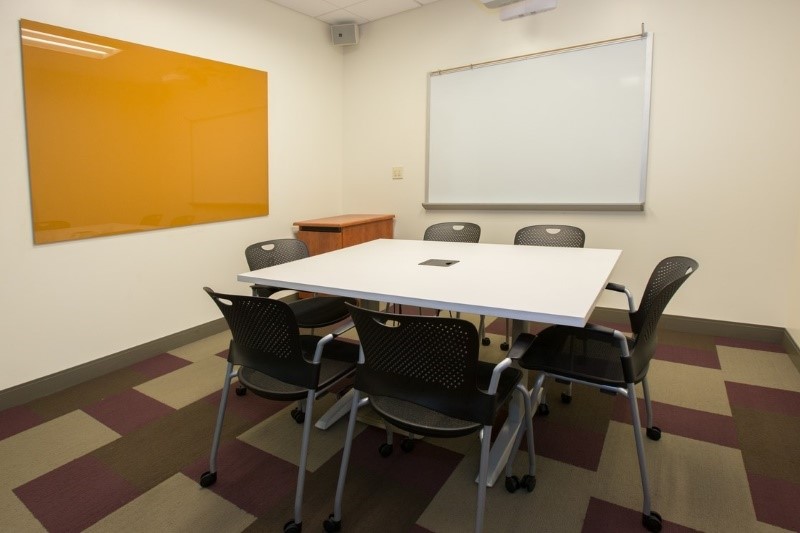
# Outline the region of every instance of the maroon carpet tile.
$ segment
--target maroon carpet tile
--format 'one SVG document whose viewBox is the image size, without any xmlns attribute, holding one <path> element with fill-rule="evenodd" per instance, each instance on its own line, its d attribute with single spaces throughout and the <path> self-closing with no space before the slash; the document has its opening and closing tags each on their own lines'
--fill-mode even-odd
<svg viewBox="0 0 800 533">
<path fill-rule="evenodd" d="M 42 416 L 45 421 L 51 420 L 97 402 L 104 398 L 118 393 L 123 390 L 132 388 L 148 380 L 143 374 L 125 367 L 82 383 L 37 399 L 27 404 L 33 411 Z"/>
<path fill-rule="evenodd" d="M 758 520 L 793 531 L 800 531 L 800 510 L 798 506 L 800 502 L 800 485 L 788 481 L 773 479 L 757 474 L 748 472 L 748 479 L 751 495 Z"/>
<path fill-rule="evenodd" d="M 739 443 L 737 428 L 735 422 L 732 417 L 652 401 L 654 425 L 661 428 L 663 433 L 672 434 L 738 449 Z M 612 418 L 617 421 L 632 424 L 628 399 L 619 395 L 615 400 Z M 644 399 L 638 399 L 638 404 L 641 426 L 646 427 L 646 413 Z"/>
<path fill-rule="evenodd" d="M 623 507 L 595 498 L 591 498 L 586 513 L 582 530 L 585 533 L 640 533 L 646 531 L 642 525 L 642 512 Z M 696 530 L 663 520 L 662 524 L 664 533 L 688 533 Z"/>
<path fill-rule="evenodd" d="M 153 379 L 166 374 L 183 367 L 188 366 L 191 362 L 173 355 L 166 353 L 152 357 L 130 366 L 129 368 L 142 374 L 149 379 Z"/>
<path fill-rule="evenodd" d="M 689 347 L 660 344 L 656 348 L 655 359 L 707 368 L 717 369 L 721 369 L 720 361 L 715 350 L 705 350 Z"/>
<path fill-rule="evenodd" d="M 74 532 L 81 531 L 139 496 L 140 492 L 117 473 L 92 456 L 86 455 L 14 489 L 16 495 L 49 532 Z"/>
<path fill-rule="evenodd" d="M 43 417 L 26 406 L 22 405 L 0 411 L 0 440 L 4 439 L 31 428 L 45 421 Z"/>
<path fill-rule="evenodd" d="M 424 440 L 415 441 L 414 449 L 409 453 L 402 451 L 399 444 L 404 435 L 395 433 L 393 438 L 394 450 L 390 456 L 385 458 L 378 453 L 379 446 L 386 441 L 386 432 L 373 427 L 368 427 L 354 439 L 351 456 L 351 466 L 358 467 L 373 472 L 390 481 L 429 499 L 433 498 L 450 476 L 464 456 L 444 448 L 432 445 Z"/>
<path fill-rule="evenodd" d="M 287 496 L 295 493 L 298 468 L 295 465 L 235 439 L 223 443 L 219 450 L 217 465 L 217 482 L 208 488 L 252 515 L 261 516 Z M 199 483 L 201 474 L 209 470 L 209 460 L 207 455 L 181 471 L 186 475 Z"/>
<path fill-rule="evenodd" d="M 262 421 L 288 406 L 288 402 L 275 401 L 260 397 L 250 391 L 241 396 L 237 395 L 235 391 L 237 384 L 235 381 L 230 387 L 226 409 L 226 420 L 231 413 L 236 414 L 249 421 L 256 423 Z M 222 394 L 222 389 L 203 398 L 201 401 L 205 403 L 210 404 L 218 408 Z M 209 431 L 213 431 L 213 425 L 214 421 L 210 421 Z"/>
<path fill-rule="evenodd" d="M 498 335 L 505 335 L 505 321 L 502 319 L 496 319 L 492 321 L 485 323 L 485 332 Z"/>
<path fill-rule="evenodd" d="M 800 417 L 800 393 L 796 392 L 730 382 L 725 382 L 727 393 L 731 406 L 755 409 L 797 417 Z"/>
<path fill-rule="evenodd" d="M 104 398 L 98 402 L 84 407 L 83 411 L 120 434 L 125 435 L 156 420 L 173 412 L 174 409 L 156 400 L 133 389 L 127 389 L 118 394 Z"/>
<path fill-rule="evenodd" d="M 536 454 L 593 471 L 597 471 L 602 453 L 605 437 L 605 432 L 601 433 L 589 430 L 585 428 L 565 425 L 558 422 L 552 414 L 548 417 L 536 416 L 533 420 L 534 444 Z"/>
</svg>

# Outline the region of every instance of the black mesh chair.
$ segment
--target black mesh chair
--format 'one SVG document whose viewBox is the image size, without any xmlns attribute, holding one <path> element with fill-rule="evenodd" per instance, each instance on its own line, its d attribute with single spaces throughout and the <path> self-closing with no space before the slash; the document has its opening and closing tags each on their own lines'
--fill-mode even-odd
<svg viewBox="0 0 800 533">
<path fill-rule="evenodd" d="M 300 327 L 312 329 L 331 325 L 347 319 L 349 315 L 344 302 L 355 303 L 355 300 L 330 296 L 316 296 L 312 298 L 305 298 L 291 303 Z M 273 266 L 309 257 L 308 249 L 305 243 L 298 239 L 286 238 L 259 242 L 248 246 L 245 251 L 246 260 L 251 271 Z M 253 296 L 269 297 L 285 289 L 278 287 L 272 287 L 261 285 L 251 285 Z"/>
<path fill-rule="evenodd" d="M 481 432 L 481 448 L 476 519 L 476 532 L 482 528 L 492 427 L 498 412 L 517 389 L 527 401 L 525 417 L 527 424 L 529 450 L 532 450 L 530 399 L 521 381 L 522 371 L 512 367 L 509 357 L 496 365 L 478 360 L 479 346 L 477 330 L 471 322 L 457 318 L 383 313 L 350 306 L 350 310 L 361 344 L 361 350 L 355 378 L 354 395 L 337 488 L 334 512 L 323 524 L 326 531 L 339 531 L 341 527 L 343 494 L 356 418 L 356 411 L 362 394 L 367 395 L 374 410 L 387 424 L 387 428 L 394 427 L 419 435 L 434 437 L 456 437 Z M 530 492 L 535 483 L 535 465 L 531 453 L 528 474 L 523 480 Z"/>
<path fill-rule="evenodd" d="M 478 243 L 480 239 L 481 229 L 478 224 L 467 222 L 444 222 L 431 225 L 424 231 L 423 240 L 430 241 L 471 243 Z M 482 344 L 487 347 L 490 343 L 490 339 L 485 336 L 485 316 L 480 315 L 479 333 Z"/>
<path fill-rule="evenodd" d="M 303 400 L 306 405 L 295 499 L 294 518 L 285 525 L 284 532 L 301 532 L 301 514 L 307 455 L 310 437 L 313 404 L 316 397 L 344 378 L 354 374 L 359 348 L 356 343 L 338 339 L 339 335 L 353 326 L 349 323 L 335 332 L 322 337 L 301 334 L 294 314 L 288 304 L 278 300 L 249 296 L 219 294 L 206 287 L 206 291 L 222 312 L 232 333 L 227 366 L 217 420 L 212 443 L 209 471 L 202 474 L 200 482 L 201 487 L 208 487 L 217 481 L 217 455 L 231 380 L 236 378 L 255 394 L 268 399 L 289 402 Z M 236 372 L 233 365 L 240 365 Z"/>
<path fill-rule="evenodd" d="M 466 222 L 445 222 L 431 225 L 424 231 L 423 240 L 432 241 L 455 242 L 478 243 L 480 238 L 481 232 L 480 226 L 474 223 Z"/>
<path fill-rule="evenodd" d="M 530 342 L 529 348 L 520 356 L 514 356 L 521 368 L 540 372 L 530 393 L 531 398 L 536 398 L 547 376 L 592 386 L 607 392 L 621 394 L 627 397 L 631 412 L 643 492 L 643 524 L 648 530 L 656 532 L 661 530 L 661 516 L 651 509 L 649 487 L 635 386 L 641 382 L 646 408 L 646 435 L 653 440 L 660 440 L 662 430 L 653 424 L 652 408 L 646 374 L 657 346 L 657 325 L 666 306 L 678 289 L 699 266 L 695 260 L 685 257 L 669 257 L 658 263 L 648 282 L 640 306 L 636 310 L 633 298 L 625 286 L 609 283 L 607 289 L 625 293 L 628 299 L 632 335 L 628 337 L 622 332 L 591 324 L 583 328 L 560 326 L 551 326 L 535 336 L 525 333 L 520 335 L 519 342 Z"/>
<path fill-rule="evenodd" d="M 289 238 L 283 239 L 276 239 L 259 242 L 247 246 L 245 250 L 245 256 L 248 266 L 251 271 L 269 267 L 308 257 L 310 253 L 305 243 L 299 239 Z M 272 287 L 261 285 L 251 285 L 253 296 L 268 297 L 284 289 L 277 287 Z"/>
<path fill-rule="evenodd" d="M 514 245 L 583 248 L 585 241 L 585 232 L 579 228 L 567 225 L 533 225 L 517 230 L 514 240 Z M 501 345 L 501 350 L 508 350 L 510 335 L 510 321 L 505 319 L 505 341 Z M 571 385 L 561 394 L 561 402 L 570 403 L 572 398 L 571 393 Z M 544 401 L 540 405 L 539 410 L 540 414 L 547 414 L 548 410 L 545 395 L 543 394 Z"/>
<path fill-rule="evenodd" d="M 326 327 L 349 319 L 349 314 L 345 302 L 356 303 L 356 300 L 340 297 L 315 295 L 315 297 L 303 298 L 293 301 L 289 304 L 294 312 L 299 328 L 310 329 L 312 334 L 316 328 Z M 250 270 L 257 270 L 309 257 L 308 249 L 305 243 L 299 239 L 286 238 L 259 242 L 249 245 L 245 250 L 245 256 Z M 282 288 L 259 285 L 251 285 L 252 296 L 270 297 L 283 290 Z M 241 383 L 236 389 L 237 394 L 242 395 L 246 394 L 246 387 Z M 300 417 L 304 407 L 298 405 L 298 410 L 294 411 L 296 417 Z"/>
<path fill-rule="evenodd" d="M 573 226 L 563 225 L 534 225 L 519 229 L 515 234 L 514 245 L 538 246 L 561 247 L 570 247 L 583 248 L 585 241 L 585 232 L 579 228 Z M 501 345 L 501 350 L 509 350 L 510 326 L 508 319 L 506 319 L 506 326 L 505 341 Z"/>
</svg>

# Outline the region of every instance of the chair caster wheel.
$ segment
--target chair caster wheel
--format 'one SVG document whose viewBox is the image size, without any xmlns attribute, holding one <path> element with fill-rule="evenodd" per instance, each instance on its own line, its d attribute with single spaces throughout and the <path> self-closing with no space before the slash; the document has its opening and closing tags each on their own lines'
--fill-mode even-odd
<svg viewBox="0 0 800 533">
<path fill-rule="evenodd" d="M 561 402 L 565 404 L 570 404 L 572 400 L 572 396 L 569 394 L 561 392 Z"/>
<path fill-rule="evenodd" d="M 657 533 L 661 531 L 662 527 L 662 520 L 661 515 L 654 511 L 651 511 L 650 516 L 642 514 L 642 523 L 645 528 L 650 532 Z"/>
<path fill-rule="evenodd" d="M 242 396 L 246 395 L 247 390 L 246 387 L 242 386 L 237 386 L 235 390 L 235 394 L 238 396 Z"/>
<path fill-rule="evenodd" d="M 217 472 L 206 472 L 201 475 L 200 480 L 200 486 L 204 488 L 208 487 L 212 485 L 216 482 L 217 476 Z"/>
<path fill-rule="evenodd" d="M 520 486 L 525 488 L 528 493 L 532 492 L 536 485 L 536 477 L 531 475 L 525 475 L 520 482 Z"/>
<path fill-rule="evenodd" d="M 513 475 L 505 478 L 505 487 L 508 493 L 512 493 L 516 492 L 520 486 L 520 482 L 518 477 Z"/>
<path fill-rule="evenodd" d="M 508 351 L 509 349 L 509 343 L 507 342 L 503 342 L 502 344 L 501 342 L 500 349 L 503 351 Z"/>
<path fill-rule="evenodd" d="M 658 426 L 653 426 L 646 429 L 646 436 L 652 440 L 656 441 L 660 440 L 661 436 L 661 430 Z"/>
<path fill-rule="evenodd" d="M 537 409 L 538 414 L 544 416 L 550 415 L 549 414 L 550 410 L 548 404 L 542 403 L 541 402 Z"/>
<path fill-rule="evenodd" d="M 489 346 L 491 342 L 491 339 L 487 337 L 484 337 L 481 342 L 483 346 Z"/>
<path fill-rule="evenodd" d="M 297 408 L 296 408 L 291 411 L 291 415 L 294 420 L 299 424 L 300 424 L 304 423 L 305 419 L 305 413 L 301 410 Z"/>
<path fill-rule="evenodd" d="M 400 445 L 401 449 L 405 452 L 410 452 L 414 449 L 415 445 L 414 439 L 410 438 L 405 438 L 401 441 Z"/>
<path fill-rule="evenodd" d="M 325 532 L 329 533 L 341 531 L 341 521 L 335 521 L 333 518 L 334 514 L 331 514 L 328 519 L 323 522 L 323 527 Z"/>
<path fill-rule="evenodd" d="M 384 443 L 379 446 L 379 450 L 378 450 L 380 455 L 385 458 L 391 455 L 393 450 L 393 445 L 386 443 Z"/>
<path fill-rule="evenodd" d="M 296 523 L 293 519 L 285 524 L 283 529 L 284 533 L 301 533 L 302 529 L 302 524 Z"/>
</svg>

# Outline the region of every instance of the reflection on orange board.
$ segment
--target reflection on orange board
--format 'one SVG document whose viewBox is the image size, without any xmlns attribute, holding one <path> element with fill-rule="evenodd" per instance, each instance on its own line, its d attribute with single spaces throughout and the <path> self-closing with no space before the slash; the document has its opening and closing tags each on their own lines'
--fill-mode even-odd
<svg viewBox="0 0 800 533">
<path fill-rule="evenodd" d="M 168 51 L 22 19 L 20 27 L 34 242 L 38 244 L 268 215 L 267 72 Z"/>
</svg>

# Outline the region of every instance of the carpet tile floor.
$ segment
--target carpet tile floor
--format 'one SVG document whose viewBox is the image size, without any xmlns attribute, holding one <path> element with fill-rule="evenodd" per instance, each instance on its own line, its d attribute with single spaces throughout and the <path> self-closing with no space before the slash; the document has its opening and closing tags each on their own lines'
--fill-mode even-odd
<svg viewBox="0 0 800 533">
<path fill-rule="evenodd" d="M 154 357 L 64 391 L 0 412 L 0 531 L 278 532 L 292 516 L 302 427 L 288 415 L 293 406 L 230 392 L 218 462 L 218 481 L 209 488 L 199 488 L 198 479 L 208 468 L 211 438 L 221 394 L 229 334 L 224 332 Z M 661 441 L 645 441 L 654 508 L 664 518 L 664 531 L 755 532 L 800 531 L 800 374 L 797 361 L 778 345 L 662 330 L 658 350 L 649 373 L 656 425 L 664 431 Z M 488 490 L 485 525 L 487 532 L 641 532 L 641 489 L 627 400 L 575 385 L 570 405 L 557 400 L 564 385 L 549 386 L 550 415 L 533 417 L 538 482 L 533 492 L 507 493 L 501 482 Z M 386 432 L 370 424 L 358 422 L 343 504 L 344 532 L 461 533 L 473 529 L 479 444 L 477 437 L 419 440 L 411 453 L 396 449 L 387 459 L 377 454 Z M 345 431 L 344 420 L 324 431 L 313 429 L 306 478 L 303 531 L 318 531 L 332 509 Z M 487 320 L 491 346 L 481 348 L 484 360 L 498 360 L 505 330 L 504 320 Z M 313 416 L 318 418 L 337 399 L 332 393 L 316 401 Z M 528 460 L 523 448 L 513 463 L 516 474 L 525 474 Z M 375 417 L 367 410 L 360 413 L 362 422 Z"/>
</svg>

